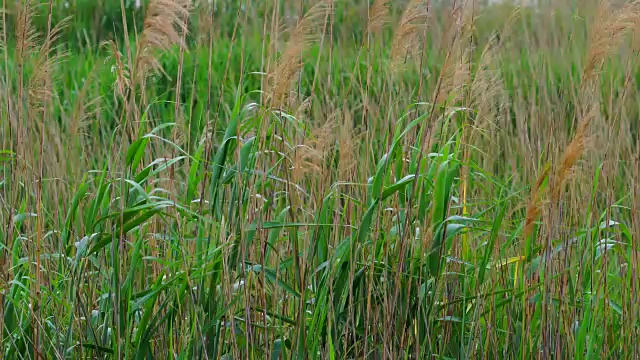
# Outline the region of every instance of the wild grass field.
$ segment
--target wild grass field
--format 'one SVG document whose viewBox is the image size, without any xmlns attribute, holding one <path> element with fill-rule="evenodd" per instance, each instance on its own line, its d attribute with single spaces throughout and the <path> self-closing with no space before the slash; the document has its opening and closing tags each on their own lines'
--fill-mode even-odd
<svg viewBox="0 0 640 360">
<path fill-rule="evenodd" d="M 562 0 L 529 6 L 469 0 L 147 0 L 2 0 L 0 43 L 0 359 L 538 359 L 640 359 L 639 239 L 640 229 L 640 121 L 640 1 Z"/>
</svg>

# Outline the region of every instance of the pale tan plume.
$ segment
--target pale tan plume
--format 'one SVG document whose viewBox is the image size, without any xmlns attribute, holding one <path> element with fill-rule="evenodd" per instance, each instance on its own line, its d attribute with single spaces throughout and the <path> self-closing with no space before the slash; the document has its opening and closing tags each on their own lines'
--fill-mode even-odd
<svg viewBox="0 0 640 360">
<path fill-rule="evenodd" d="M 301 20 L 292 32 L 287 44 L 274 69 L 269 76 L 269 87 L 268 94 L 271 98 L 271 107 L 279 109 L 283 107 L 286 101 L 289 96 L 292 84 L 303 67 L 302 56 L 307 49 L 310 43 L 315 40 L 318 32 L 317 28 L 319 24 L 326 20 L 329 13 L 330 7 L 329 1 L 321 1 L 310 9 Z"/>
<path fill-rule="evenodd" d="M 597 112 L 597 107 L 593 106 L 589 112 L 583 116 L 579 123 L 575 134 L 571 141 L 564 151 L 559 164 L 552 180 L 551 187 L 551 198 L 554 203 L 559 201 L 566 181 L 578 161 L 585 151 L 588 134 L 589 125 Z"/>
<path fill-rule="evenodd" d="M 375 0 L 370 10 L 368 25 L 368 33 L 371 34 L 377 33 L 388 23 L 389 19 L 389 12 L 390 0 Z"/>
<path fill-rule="evenodd" d="M 343 121 L 338 131 L 338 139 L 337 139 L 339 155 L 338 162 L 338 178 L 342 181 L 350 181 L 357 166 L 357 158 L 355 142 L 356 142 L 354 131 L 353 120 L 351 114 L 347 111 L 343 111 Z"/>
<path fill-rule="evenodd" d="M 451 23 L 450 27 L 446 34 L 445 38 L 451 49 L 447 55 L 441 70 L 440 79 L 440 85 L 436 88 L 436 92 L 434 98 L 435 103 L 441 104 L 446 102 L 455 105 L 462 99 L 467 87 L 471 81 L 471 69 L 470 62 L 473 49 L 471 38 L 474 19 L 474 14 L 471 7 L 465 2 L 458 7 L 454 8 L 448 18 Z"/>
<path fill-rule="evenodd" d="M 317 177 L 321 176 L 326 168 L 324 164 L 326 154 L 330 146 L 334 139 L 335 122 L 327 122 L 322 126 L 312 129 L 308 136 L 303 140 L 302 144 L 295 146 L 293 161 L 291 172 L 292 176 L 291 179 L 296 184 L 306 176 L 312 174 Z"/>
<path fill-rule="evenodd" d="M 407 57 L 416 56 L 419 52 L 427 29 L 429 14 L 428 1 L 424 0 L 411 0 L 407 6 L 395 31 L 391 52 L 392 64 L 397 65 L 404 61 Z"/>
<path fill-rule="evenodd" d="M 620 46 L 624 39 L 624 35 L 640 24 L 640 1 L 635 1 L 625 5 L 616 11 L 612 10 L 607 1 L 601 1 L 594 27 L 589 35 L 590 43 L 587 53 L 586 61 L 583 68 L 581 85 L 580 90 L 581 112 L 576 131 L 571 141 L 565 149 L 552 179 L 551 186 L 551 199 L 555 204 L 560 200 L 566 181 L 586 149 L 589 128 L 599 109 L 597 105 L 597 75 L 605 60 Z"/>
<path fill-rule="evenodd" d="M 38 47 L 34 60 L 33 71 L 28 84 L 29 103 L 30 109 L 40 111 L 44 103 L 50 99 L 52 95 L 52 79 L 51 72 L 63 61 L 67 54 L 59 49 L 55 44 L 64 29 L 69 24 L 70 16 L 57 23 L 51 30 L 45 38 L 42 45 Z"/>
<path fill-rule="evenodd" d="M 607 57 L 611 55 L 621 44 L 626 33 L 631 29 L 640 23 L 640 1 L 635 1 L 624 6 L 616 11 L 612 11 L 607 1 L 601 1 L 598 11 L 598 15 L 594 25 L 590 33 L 590 43 L 582 75 L 583 83 L 588 83 L 594 76 L 600 68 Z"/>
<path fill-rule="evenodd" d="M 17 40 L 16 47 L 16 60 L 20 61 L 30 53 L 36 48 L 38 34 L 35 27 L 33 25 L 32 21 L 35 17 L 35 5 L 33 0 L 25 0 L 16 5 L 16 21 L 15 36 Z"/>
<path fill-rule="evenodd" d="M 140 82 L 144 81 L 145 76 L 154 71 L 162 71 L 162 67 L 157 57 L 157 52 L 166 52 L 176 45 L 180 47 L 185 47 L 182 34 L 188 30 L 185 20 L 188 16 L 191 4 L 191 0 L 152 0 L 147 10 L 147 14 L 144 21 L 143 30 L 137 45 L 137 49 L 134 75 L 136 80 Z"/>
</svg>

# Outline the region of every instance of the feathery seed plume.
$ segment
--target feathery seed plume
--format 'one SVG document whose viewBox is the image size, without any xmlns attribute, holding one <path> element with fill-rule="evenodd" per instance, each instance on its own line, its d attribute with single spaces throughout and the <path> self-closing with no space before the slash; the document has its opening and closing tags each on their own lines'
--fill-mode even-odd
<svg viewBox="0 0 640 360">
<path fill-rule="evenodd" d="M 285 103 L 291 89 L 291 85 L 302 68 L 302 64 L 301 56 L 306 50 L 309 44 L 313 41 L 316 28 L 319 23 L 326 20 L 329 10 L 329 2 L 324 0 L 312 7 L 301 20 L 293 31 L 283 53 L 278 61 L 274 70 L 269 76 L 271 103 L 271 107 L 276 108 L 281 108 Z"/>
<path fill-rule="evenodd" d="M 427 0 L 411 0 L 407 6 L 403 14 L 399 24 L 395 32 L 391 53 L 392 63 L 397 65 L 402 62 L 406 58 L 410 56 L 414 56 L 419 53 L 420 46 L 427 27 L 427 22 L 429 15 Z"/>
<path fill-rule="evenodd" d="M 137 52 L 135 64 L 135 78 L 139 81 L 143 81 L 147 74 L 152 71 L 163 71 L 155 53 L 157 51 L 169 51 L 173 45 L 177 45 L 181 47 L 185 46 L 182 37 L 182 33 L 187 31 L 187 26 L 185 19 L 189 13 L 191 0 L 154 0 L 150 3 L 144 23 L 144 28 L 140 39 L 137 45 Z"/>
<path fill-rule="evenodd" d="M 368 28 L 368 33 L 373 34 L 379 32 L 382 28 L 388 21 L 389 11 L 389 0 L 375 0 L 371 8 L 369 17 Z"/>
</svg>

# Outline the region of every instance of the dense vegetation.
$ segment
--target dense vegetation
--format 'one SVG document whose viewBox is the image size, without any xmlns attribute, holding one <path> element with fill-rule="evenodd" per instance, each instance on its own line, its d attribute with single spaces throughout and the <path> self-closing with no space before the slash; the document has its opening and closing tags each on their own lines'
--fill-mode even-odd
<svg viewBox="0 0 640 360">
<path fill-rule="evenodd" d="M 3 1 L 0 38 L 0 359 L 251 359 L 608 358 L 639 358 L 640 310 L 637 243 L 640 226 L 639 62 L 640 2 L 564 1 L 533 7 L 485 4 L 473 1 L 306 0 L 240 1 L 167 0 L 133 1 L 80 0 Z"/>
</svg>

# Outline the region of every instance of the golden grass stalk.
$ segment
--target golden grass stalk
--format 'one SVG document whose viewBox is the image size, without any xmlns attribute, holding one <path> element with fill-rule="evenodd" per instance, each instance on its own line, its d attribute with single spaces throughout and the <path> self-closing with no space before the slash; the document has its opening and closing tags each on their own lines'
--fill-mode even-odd
<svg viewBox="0 0 640 360">
<path fill-rule="evenodd" d="M 396 29 L 394 36 L 391 53 L 392 64 L 397 65 L 404 61 L 407 57 L 411 57 L 417 55 L 421 47 L 423 38 L 427 27 L 429 15 L 428 1 L 424 0 L 411 0 L 407 6 Z"/>
<path fill-rule="evenodd" d="M 268 93 L 271 97 L 271 108 L 282 108 L 286 102 L 290 92 L 292 84 L 296 78 L 303 66 L 302 55 L 315 38 L 314 35 L 317 34 L 317 28 L 319 24 L 327 19 L 330 9 L 330 5 L 329 1 L 323 0 L 312 7 L 305 15 L 293 31 L 283 52 L 273 71 L 269 76 L 269 89 Z"/>
</svg>

